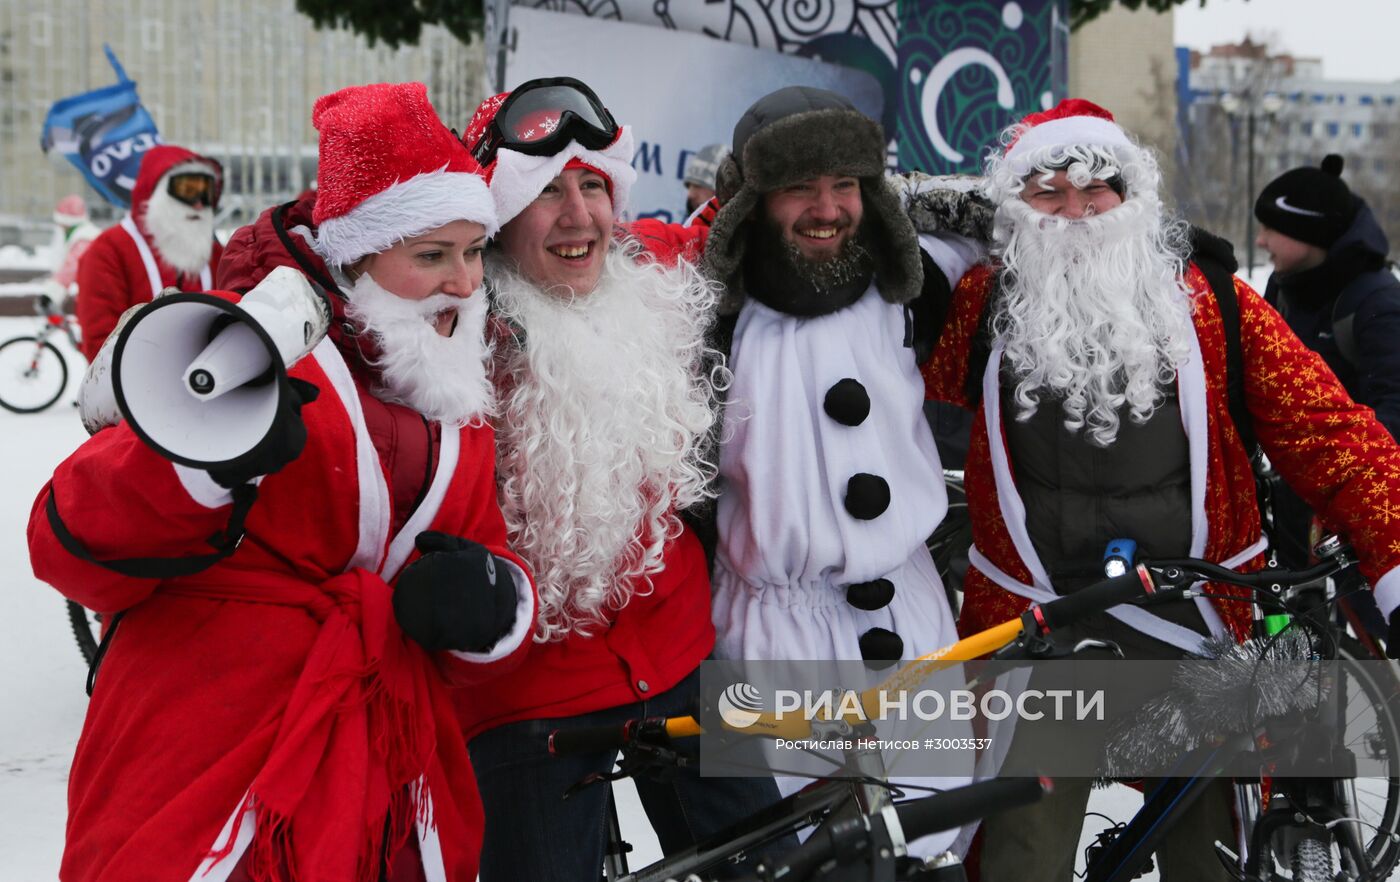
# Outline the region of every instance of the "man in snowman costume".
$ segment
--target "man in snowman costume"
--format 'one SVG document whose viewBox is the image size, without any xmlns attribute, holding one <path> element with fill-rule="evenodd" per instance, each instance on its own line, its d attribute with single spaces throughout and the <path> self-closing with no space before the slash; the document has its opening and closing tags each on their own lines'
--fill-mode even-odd
<svg viewBox="0 0 1400 882">
<path fill-rule="evenodd" d="M 935 342 L 928 332 L 942 321 L 932 312 L 981 251 L 971 240 L 957 235 L 918 236 L 885 170 L 886 138 L 880 127 L 840 95 L 814 88 L 788 87 L 761 98 L 735 127 L 733 149 L 718 173 L 719 210 L 706 243 L 701 270 L 727 288 L 720 302 L 721 330 L 733 329 L 728 358 L 734 381 L 728 392 L 720 450 L 713 616 L 718 634 L 716 656 L 727 659 L 853 659 L 883 669 L 957 640 L 954 618 L 925 541 L 945 515 L 947 505 L 937 449 L 923 412 L 924 388 L 919 369 Z"/>
</svg>

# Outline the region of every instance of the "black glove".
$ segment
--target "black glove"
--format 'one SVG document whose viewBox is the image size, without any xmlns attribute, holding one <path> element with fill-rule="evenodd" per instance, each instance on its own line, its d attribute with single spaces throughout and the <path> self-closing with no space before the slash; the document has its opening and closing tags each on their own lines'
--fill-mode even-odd
<svg viewBox="0 0 1400 882">
<path fill-rule="evenodd" d="M 426 531 L 418 534 L 415 544 L 422 556 L 404 569 L 397 581 L 393 595 L 393 605 L 397 621 L 404 632 L 427 650 L 487 651 L 512 628 L 516 619 L 516 587 L 508 567 L 478 543 L 440 532 Z"/>
<path fill-rule="evenodd" d="M 1390 614 L 1388 621 L 1388 627 L 1385 645 L 1386 656 L 1391 659 L 1400 659 L 1400 607 Z"/>
<path fill-rule="evenodd" d="M 210 477 L 219 485 L 230 489 L 247 483 L 258 476 L 275 473 L 297 458 L 303 450 L 307 439 L 307 431 L 300 414 L 302 407 L 316 400 L 321 391 L 313 384 L 296 378 L 288 378 L 283 382 L 278 409 L 268 433 L 260 443 L 246 453 L 220 468 L 207 470 Z"/>
</svg>

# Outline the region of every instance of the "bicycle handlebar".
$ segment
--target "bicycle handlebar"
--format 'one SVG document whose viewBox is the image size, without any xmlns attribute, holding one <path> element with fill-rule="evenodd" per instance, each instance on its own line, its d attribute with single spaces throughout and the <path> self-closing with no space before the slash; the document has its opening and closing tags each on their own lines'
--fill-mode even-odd
<svg viewBox="0 0 1400 882">
<path fill-rule="evenodd" d="M 1013 778 L 989 780 L 926 797 L 895 804 L 896 810 L 907 841 L 911 841 L 929 834 L 958 827 L 991 814 L 1031 804 L 1038 801 L 1053 790 L 1053 782 L 1048 777 L 1033 778 Z"/>
<path fill-rule="evenodd" d="M 894 805 L 906 842 L 911 842 L 925 835 L 956 828 L 998 812 L 1020 807 L 1037 801 L 1053 789 L 1050 779 L 1042 777 L 1000 779 L 981 782 Z M 858 815 L 834 820 L 819 827 L 804 843 L 766 869 L 762 877 L 755 873 L 739 877 L 738 882 L 758 882 L 762 879 L 802 880 L 835 857 L 837 864 L 850 864 L 868 857 L 872 826 L 867 815 Z"/>
<path fill-rule="evenodd" d="M 1332 574 L 1350 563 L 1348 550 L 1342 548 L 1328 560 L 1303 571 L 1268 569 L 1242 574 L 1205 560 L 1191 559 L 1150 561 L 1136 565 L 1132 571 L 1094 584 L 1066 596 L 1031 606 L 1019 621 L 1014 619 L 912 661 L 881 686 L 888 686 L 910 673 L 921 676 L 928 664 L 941 665 L 978 657 L 1008 645 L 1021 632 L 1042 636 L 1124 603 L 1163 601 L 1181 596 L 1193 581 L 1213 581 L 1250 587 L 1302 584 Z M 632 719 L 603 726 L 553 731 L 549 737 L 549 753 L 560 756 L 620 749 L 635 741 L 650 739 L 655 741 L 702 734 L 702 729 L 692 716 Z"/>
<path fill-rule="evenodd" d="M 559 757 L 619 749 L 634 742 L 648 740 L 662 740 L 701 734 L 701 729 L 692 716 L 677 717 L 652 717 L 631 719 L 618 723 L 575 729 L 559 729 L 550 733 L 548 743 L 549 754 Z"/>
<path fill-rule="evenodd" d="M 1022 621 L 1028 627 L 1033 625 L 1038 634 L 1043 635 L 1124 603 L 1143 602 L 1147 603 L 1180 597 L 1190 582 L 1200 580 L 1257 588 L 1273 585 L 1300 585 L 1331 575 L 1349 564 L 1348 553 L 1342 552 L 1330 559 L 1303 570 L 1265 569 L 1249 573 L 1241 573 L 1208 561 L 1196 559 L 1163 560 L 1140 563 L 1131 572 L 1096 583 L 1074 593 L 1031 607 Z"/>
<path fill-rule="evenodd" d="M 1180 570 L 1205 580 L 1253 588 L 1276 584 L 1286 586 L 1302 585 L 1336 573 L 1353 562 L 1349 549 L 1344 549 L 1340 554 L 1306 569 L 1298 570 L 1267 568 L 1248 573 L 1240 573 L 1217 564 L 1195 559 L 1148 561 L 1154 570 L 1165 573 L 1172 569 Z"/>
<path fill-rule="evenodd" d="M 1073 624 L 1087 617 L 1104 611 L 1114 606 L 1152 596 L 1159 591 L 1152 574 L 1145 565 L 1138 564 L 1133 570 L 1123 575 L 1105 580 L 1055 600 L 1034 606 L 1028 612 L 1040 635 Z"/>
</svg>

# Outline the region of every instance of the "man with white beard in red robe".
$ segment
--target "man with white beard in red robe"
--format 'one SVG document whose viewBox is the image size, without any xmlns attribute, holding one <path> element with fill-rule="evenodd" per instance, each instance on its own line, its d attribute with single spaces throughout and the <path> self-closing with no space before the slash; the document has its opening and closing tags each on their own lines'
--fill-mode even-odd
<svg viewBox="0 0 1400 882">
<path fill-rule="evenodd" d="M 1246 284 L 1225 272 L 1220 288 L 1208 282 L 1203 267 L 1224 261 L 1161 205 L 1158 164 L 1101 107 L 1074 98 L 1007 129 L 1003 149 L 987 161 L 987 193 L 997 208 L 991 260 L 971 269 L 957 286 L 934 358 L 923 368 L 929 396 L 982 411 L 974 422 L 965 478 L 974 540 L 958 629 L 966 636 L 1020 615 L 1031 602 L 1045 602 L 1104 578 L 1104 550 L 1112 540 L 1131 539 L 1144 559 L 1201 557 L 1229 567 L 1258 567 L 1265 547 L 1245 433 L 1251 431 L 1281 474 L 1332 526 L 1347 531 L 1384 612 L 1390 613 L 1400 600 L 1400 519 L 1388 516 L 1386 498 L 1400 491 L 1400 451 L 1369 409 L 1354 404 L 1326 366 Z M 1128 660 L 1171 660 L 1199 650 L 1210 635 L 1245 639 L 1251 633 L 1251 607 L 1229 591 L 1147 607 L 1120 606 L 1057 634 L 1066 646 L 1088 637 L 1114 642 Z M 983 882 L 1034 878 L 1070 881 L 1092 778 L 1066 778 L 1041 803 L 984 821 Z M 1229 782 L 1222 779 L 1199 791 L 1156 852 L 1163 880 L 1227 879 L 1211 843 L 1231 840 Z M 1045 729 L 1013 740 L 1005 762 L 1023 774 L 1049 754 Z M 1063 734 L 1059 749 L 1103 743 L 1081 725 Z M 1230 382 L 1243 384 L 1243 413 L 1231 405 Z M 1233 308 L 1238 318 L 1230 328 L 1222 317 Z M 1238 344 L 1239 365 L 1227 353 Z"/>
<path fill-rule="evenodd" d="M 611 771 L 615 749 L 558 759 L 548 754 L 548 734 L 649 716 L 691 714 L 698 691 L 698 667 L 714 646 L 706 552 L 683 514 L 708 501 L 713 468 L 704 457 L 714 420 L 715 364 L 705 342 L 716 294 L 691 266 L 653 253 L 615 227 L 634 181 L 632 132 L 616 124 L 592 92 L 577 80 L 536 80 L 481 104 L 463 139 L 485 169 L 503 228 L 487 267 L 499 335 L 496 361 L 500 495 L 513 549 L 531 566 L 541 596 L 534 645 L 525 665 L 464 695 L 459 709 L 488 818 L 480 872 L 483 882 L 512 879 L 596 880 L 601 866 L 608 789 L 587 786 L 563 802 L 563 792 L 586 775 Z M 666 783 L 638 777 L 636 787 L 664 851 L 673 853 L 778 799 L 770 779 L 702 779 L 689 767 Z"/>
<path fill-rule="evenodd" d="M 102 232 L 85 252 L 78 265 L 76 315 L 83 332 L 83 355 L 91 362 L 121 315 L 131 306 L 151 301 L 169 287 L 184 291 L 211 290 L 222 250 L 214 235 L 214 218 L 223 184 L 223 173 L 219 162 L 173 145 L 159 145 L 144 154 L 133 191 L 131 211 L 120 223 Z"/>
</svg>

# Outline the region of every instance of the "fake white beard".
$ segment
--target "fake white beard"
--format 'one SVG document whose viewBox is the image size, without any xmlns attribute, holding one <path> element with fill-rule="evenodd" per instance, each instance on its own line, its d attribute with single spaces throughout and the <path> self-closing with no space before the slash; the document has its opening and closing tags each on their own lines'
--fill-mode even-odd
<svg viewBox="0 0 1400 882">
<path fill-rule="evenodd" d="M 418 301 L 402 298 L 383 288 L 366 272 L 346 289 L 346 315 L 375 340 L 381 356 L 373 366 L 379 371 L 380 386 L 372 391 L 383 400 L 406 405 L 431 420 L 454 426 L 478 423 L 491 414 L 494 400 L 487 365 L 492 351 L 484 339 L 487 299 L 481 288 L 467 299 L 439 293 Z M 430 320 L 446 309 L 456 309 L 456 324 L 451 336 L 445 337 L 436 332 Z"/>
<path fill-rule="evenodd" d="M 168 179 L 173 173 L 191 170 L 178 166 L 162 177 L 147 203 L 142 221 L 150 235 L 161 260 L 179 272 L 189 275 L 198 274 L 209 262 L 213 247 L 214 213 L 212 208 L 206 207 L 198 210 L 175 199 L 167 191 Z M 207 166 L 198 165 L 195 170 L 207 172 Z"/>
<path fill-rule="evenodd" d="M 1125 404 L 1135 424 L 1149 419 L 1191 348 L 1188 336 L 1194 333 L 1190 292 L 1182 280 L 1184 228 L 1178 223 L 1165 223 L 1156 193 L 1136 195 L 1102 215 L 1073 220 L 1044 215 L 1016 196 L 998 207 L 995 253 L 1003 261 L 1000 298 L 993 319 L 993 332 L 1004 341 L 1007 363 L 1018 380 L 1014 393 L 1018 419 L 1027 419 L 1036 411 L 1041 391 L 1064 397 L 1065 427 L 1074 432 L 1086 427 L 1090 441 L 1106 448 L 1117 437 L 1120 410 Z"/>
<path fill-rule="evenodd" d="M 723 368 L 706 373 L 714 355 L 703 343 L 717 294 L 689 265 L 673 269 L 637 260 L 637 247 L 613 247 L 597 287 L 590 294 L 569 301 L 546 293 L 496 262 L 487 266 L 496 284 L 495 307 L 504 319 L 523 330 L 523 342 L 498 347 L 496 369 L 502 399 L 498 424 L 498 470 L 501 504 L 513 549 L 530 564 L 541 599 L 535 641 L 557 641 L 604 624 L 634 596 L 651 592 L 651 576 L 663 570 L 665 545 L 682 532 L 676 511 L 710 497 L 714 467 L 704 461 L 706 441 L 714 421 L 715 388 L 728 380 Z"/>
</svg>

